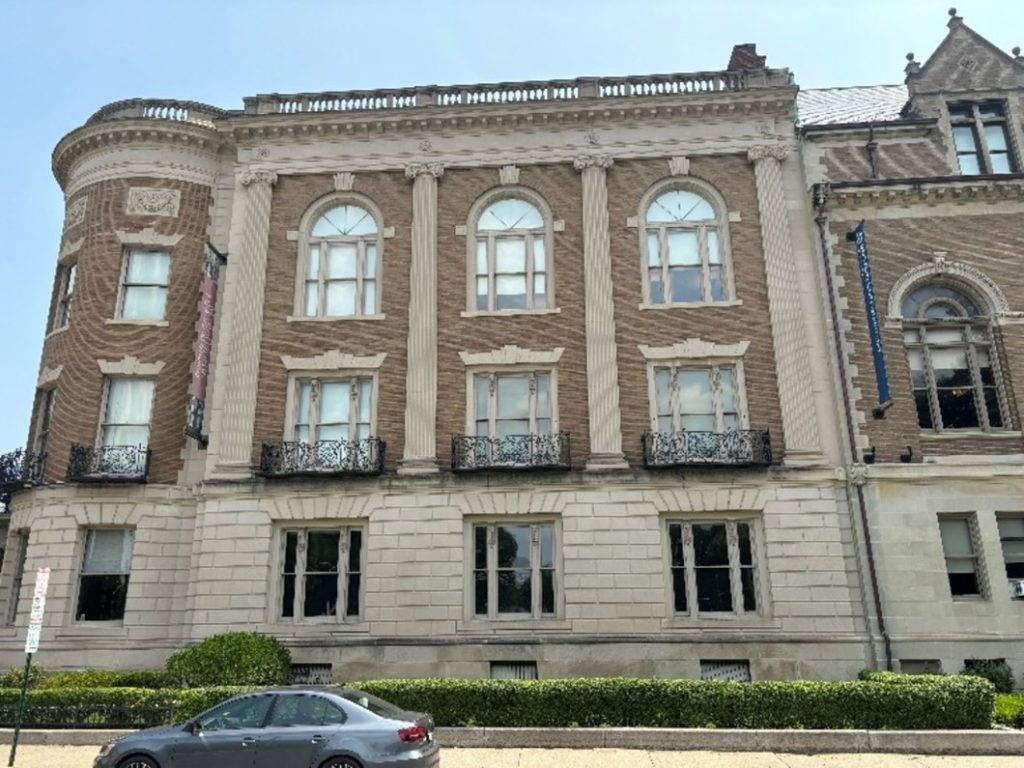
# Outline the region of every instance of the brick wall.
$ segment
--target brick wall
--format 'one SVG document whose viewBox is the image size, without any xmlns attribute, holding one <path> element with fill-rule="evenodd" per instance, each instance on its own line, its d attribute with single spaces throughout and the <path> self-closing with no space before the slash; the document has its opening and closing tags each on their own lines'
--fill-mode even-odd
<svg viewBox="0 0 1024 768">
<path fill-rule="evenodd" d="M 627 217 L 644 217 L 638 209 L 642 195 L 668 175 L 668 160 L 619 160 L 608 173 L 610 232 L 624 450 L 631 465 L 641 463 L 641 434 L 650 427 L 646 362 L 637 345 L 664 346 L 694 338 L 721 344 L 751 341 L 744 359 L 746 394 L 751 427 L 771 429 L 774 449 L 781 459 L 783 442 L 758 209 L 753 167 L 743 156 L 733 155 L 692 158 L 690 174 L 715 186 L 724 198 L 729 212 L 739 212 L 742 221 L 729 224 L 732 260 L 737 298 L 742 301 L 742 306 L 679 308 L 660 310 L 639 310 L 643 295 L 639 231 L 626 225 Z"/>
<path fill-rule="evenodd" d="M 936 131 L 929 137 L 914 141 L 903 139 L 896 140 L 881 136 L 875 137 L 878 144 L 878 179 L 916 178 L 947 175 L 957 172 L 950 168 L 941 134 Z M 824 150 L 824 161 L 827 179 L 834 182 L 867 180 L 871 178 L 870 165 L 865 140 L 856 142 L 855 146 L 829 147 Z"/>
<path fill-rule="evenodd" d="M 57 387 L 45 478 L 50 481 L 64 479 L 70 443 L 95 444 L 103 396 L 103 378 L 96 360 L 119 360 L 128 354 L 144 362 L 164 361 L 166 365 L 156 378 L 150 436 L 152 455 L 150 482 L 174 483 L 181 465 L 180 453 L 185 444 L 183 430 L 195 335 L 206 230 L 210 200 L 208 187 L 177 181 L 130 178 L 95 183 L 78 194 L 68 203 L 89 195 L 84 221 L 64 232 L 63 243 L 85 239 L 77 255 L 76 284 L 68 329 L 47 337 L 42 356 L 43 367 L 64 366 Z M 167 327 L 105 324 L 115 316 L 124 249 L 115 231 L 136 232 L 150 227 L 159 235 L 183 235 L 171 252 L 170 286 L 166 306 Z M 127 189 L 147 186 L 181 190 L 179 217 L 126 215 Z M 49 317 L 55 313 L 52 300 Z"/>
</svg>

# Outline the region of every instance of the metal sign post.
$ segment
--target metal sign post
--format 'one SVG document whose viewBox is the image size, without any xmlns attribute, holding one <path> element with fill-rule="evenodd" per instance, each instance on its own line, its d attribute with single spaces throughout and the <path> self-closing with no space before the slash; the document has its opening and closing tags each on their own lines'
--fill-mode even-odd
<svg viewBox="0 0 1024 768">
<path fill-rule="evenodd" d="M 8 764 L 8 768 L 14 766 L 19 737 L 25 711 L 27 695 L 27 690 L 31 669 L 33 654 L 38 651 L 45 606 L 46 595 L 50 574 L 50 568 L 46 567 L 37 569 L 36 579 L 25 645 L 26 661 L 17 717 Z"/>
</svg>

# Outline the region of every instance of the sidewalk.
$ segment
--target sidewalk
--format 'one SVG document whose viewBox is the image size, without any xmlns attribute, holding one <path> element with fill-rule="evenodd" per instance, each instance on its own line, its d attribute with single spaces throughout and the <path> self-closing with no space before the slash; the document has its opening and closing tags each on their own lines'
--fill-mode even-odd
<svg viewBox="0 0 1024 768">
<path fill-rule="evenodd" d="M 448 749 L 442 749 L 442 768 L 1020 768 L 1024 761 L 1020 756 L 974 756 L 970 757 L 863 754 L 800 755 L 745 752 L 696 752 L 601 749 L 597 750 L 563 749 Z M 19 746 L 15 768 L 91 768 L 98 747 L 29 746 Z M 5 746 L 0 755 L 5 761 L 10 746 Z"/>
</svg>

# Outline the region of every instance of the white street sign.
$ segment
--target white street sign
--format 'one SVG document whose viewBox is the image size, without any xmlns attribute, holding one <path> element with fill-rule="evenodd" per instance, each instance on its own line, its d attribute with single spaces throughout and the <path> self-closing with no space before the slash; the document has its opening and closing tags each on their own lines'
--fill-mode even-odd
<svg viewBox="0 0 1024 768">
<path fill-rule="evenodd" d="M 38 652 L 45 606 L 46 596 L 50 574 L 50 567 L 37 569 L 35 586 L 30 613 L 28 629 L 26 636 L 25 651 L 28 655 Z"/>
</svg>

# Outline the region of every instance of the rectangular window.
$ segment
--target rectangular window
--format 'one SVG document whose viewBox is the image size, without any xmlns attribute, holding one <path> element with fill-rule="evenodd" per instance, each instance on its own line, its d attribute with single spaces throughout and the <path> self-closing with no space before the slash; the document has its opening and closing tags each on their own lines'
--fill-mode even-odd
<svg viewBox="0 0 1024 768">
<path fill-rule="evenodd" d="M 728 614 L 738 615 L 757 614 L 759 604 L 753 528 L 751 521 L 728 521 L 724 522 L 669 522 L 670 569 L 673 612 L 677 615 Z"/>
<path fill-rule="evenodd" d="M 10 542 L 14 549 L 15 567 L 12 577 L 11 589 L 7 611 L 6 622 L 8 626 L 14 625 L 17 620 L 21 593 L 27 556 L 28 540 L 28 533 L 19 531 L 11 534 Z"/>
<path fill-rule="evenodd" d="M 1024 600 L 1024 517 L 1004 517 L 1000 516 L 998 520 L 998 528 L 1006 574 L 1009 584 L 1010 595 L 1013 599 Z"/>
<path fill-rule="evenodd" d="M 951 594 L 955 596 L 981 596 L 980 582 L 978 577 L 979 563 L 975 548 L 971 520 L 967 518 L 940 518 L 940 532 Z"/>
<path fill-rule="evenodd" d="M 124 615 L 134 540 L 134 531 L 127 529 L 86 529 L 84 553 L 80 575 L 76 615 L 78 621 L 109 621 L 122 620 Z"/>
<path fill-rule="evenodd" d="M 68 325 L 75 287 L 77 264 L 71 264 L 58 268 L 58 295 L 52 330 L 62 329 Z"/>
<path fill-rule="evenodd" d="M 355 238 L 338 242 L 321 242 L 310 245 L 306 268 L 304 313 L 307 317 L 326 316 L 330 317 L 375 315 L 378 311 L 378 265 L 376 237 L 372 238 Z"/>
<path fill-rule="evenodd" d="M 126 259 L 119 311 L 118 317 L 128 319 L 161 320 L 165 318 L 166 302 L 169 283 L 170 261 L 170 253 L 159 251 L 129 250 L 126 254 Z"/>
<path fill-rule="evenodd" d="M 56 389 L 48 389 L 40 392 L 39 408 L 33 444 L 33 452 L 38 456 L 43 456 L 47 453 L 54 405 L 56 393 Z"/>
<path fill-rule="evenodd" d="M 363 530 L 359 528 L 325 529 L 312 528 L 282 531 L 281 605 L 280 616 L 284 619 L 341 620 L 358 618 L 361 613 L 362 601 L 361 597 L 363 566 Z"/>
<path fill-rule="evenodd" d="M 732 365 L 716 365 L 708 367 L 688 367 L 681 364 L 654 368 L 655 400 L 655 410 L 652 427 L 657 432 L 668 433 L 682 430 L 719 433 L 740 429 L 742 421 L 738 392 L 736 367 Z"/>
<path fill-rule="evenodd" d="M 524 662 L 490 662 L 490 679 L 509 680 L 535 680 L 539 679 L 536 662 L 530 661 Z"/>
<path fill-rule="evenodd" d="M 555 548 L 555 527 L 553 523 L 527 524 L 475 524 L 472 529 L 473 563 L 473 613 L 479 618 L 538 618 L 555 616 L 557 586 Z"/>
<path fill-rule="evenodd" d="M 550 435 L 553 430 L 552 372 L 525 372 L 521 373 L 483 373 L 474 375 L 474 386 L 475 432 L 477 437 L 501 438 L 518 435 Z"/>
<path fill-rule="evenodd" d="M 360 378 L 329 380 L 301 379 L 296 381 L 296 409 L 293 425 L 293 435 L 296 442 L 311 443 L 334 441 L 344 442 L 368 439 L 372 434 L 373 378 Z"/>
<path fill-rule="evenodd" d="M 101 429 L 100 442 L 103 447 L 124 446 L 148 446 L 152 403 L 155 384 L 153 380 L 137 378 L 115 378 L 108 380 L 105 414 Z"/>
<path fill-rule="evenodd" d="M 1007 120 L 1003 104 L 995 102 L 950 105 L 949 110 L 952 134 L 961 175 L 998 174 L 1007 174 L 1015 171 L 1015 164 L 1009 147 Z"/>
</svg>

